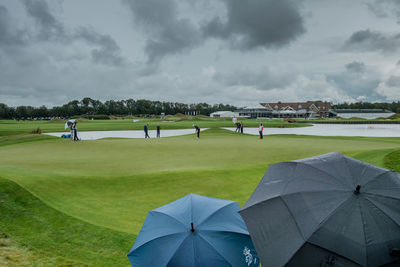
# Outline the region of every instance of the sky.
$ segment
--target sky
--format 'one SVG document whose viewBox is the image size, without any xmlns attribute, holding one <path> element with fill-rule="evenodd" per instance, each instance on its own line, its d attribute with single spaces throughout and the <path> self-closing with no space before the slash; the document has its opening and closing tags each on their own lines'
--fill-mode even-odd
<svg viewBox="0 0 400 267">
<path fill-rule="evenodd" d="M 336 103 L 362 101 L 379 102 L 400 101 L 400 1 L 394 0 L 172 0 L 0 0 L 0 102 L 11 106 L 26 105 L 51 107 L 87 97 L 100 100 L 145 99 L 189 103 L 205 102 L 210 104 L 221 103 L 239 106 L 253 105 L 261 102 L 322 100 Z"/>
</svg>

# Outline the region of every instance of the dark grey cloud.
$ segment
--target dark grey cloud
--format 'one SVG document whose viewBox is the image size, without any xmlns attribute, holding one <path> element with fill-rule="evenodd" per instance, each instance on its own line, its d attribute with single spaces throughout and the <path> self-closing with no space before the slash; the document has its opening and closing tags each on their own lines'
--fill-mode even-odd
<svg viewBox="0 0 400 267">
<path fill-rule="evenodd" d="M 398 87 L 400 90 L 400 76 L 398 76 L 392 75 L 392 77 L 391 75 L 387 81 L 386 80 L 386 85 L 390 87 Z"/>
<path fill-rule="evenodd" d="M 75 40 L 79 40 L 80 39 L 90 45 L 96 46 L 98 48 L 92 49 L 91 53 L 93 61 L 97 63 L 108 65 L 114 65 L 119 66 L 125 63 L 125 61 L 121 55 L 121 50 L 117 43 L 111 36 L 103 34 L 99 34 L 99 33 L 91 29 L 85 27 L 81 27 L 75 31 L 75 33 L 70 37 Z"/>
<path fill-rule="evenodd" d="M 28 34 L 26 30 L 22 29 L 18 29 L 15 24 L 15 23 L 10 16 L 8 10 L 5 6 L 0 5 L 0 46 L 16 46 L 23 45 L 27 42 L 28 36 Z"/>
<path fill-rule="evenodd" d="M 40 0 L 21 0 L 25 7 L 27 14 L 33 18 L 37 28 L 38 28 L 39 32 L 37 37 L 43 40 L 55 40 L 66 41 L 67 38 L 64 25 L 59 21 L 56 18 L 51 12 L 49 7 L 46 1 Z"/>
<path fill-rule="evenodd" d="M 232 47 L 244 50 L 252 49 L 262 47 L 266 48 L 275 47 L 275 48 L 286 45 L 295 40 L 305 32 L 304 20 L 300 12 L 300 1 L 284 0 L 255 0 L 251 1 L 235 0 L 223 0 L 226 6 L 227 12 L 226 18 L 220 17 L 216 17 L 202 27 L 204 36 L 224 39 L 229 41 Z"/>
<path fill-rule="evenodd" d="M 343 89 L 347 94 L 355 99 L 370 101 L 380 97 L 376 94 L 375 89 L 380 83 L 380 79 L 377 71 L 372 67 L 366 66 L 364 62 L 353 61 L 345 65 L 345 70 L 328 76 L 328 79 L 335 83 L 338 87 Z"/>
<path fill-rule="evenodd" d="M 87 27 L 71 28 L 66 27 L 57 17 L 53 15 L 47 1 L 43 0 L 21 0 L 27 14 L 34 21 L 34 27 L 18 31 L 15 31 L 12 24 L 7 16 L 7 11 L 4 7 L 0 9 L 0 18 L 0 42 L 17 43 L 23 43 L 27 45 L 44 42 L 52 43 L 63 46 L 72 44 L 79 41 L 83 42 L 91 48 L 91 57 L 94 63 L 109 65 L 120 66 L 126 62 L 121 55 L 121 50 L 115 40 L 110 36 L 105 34 L 101 34 L 92 29 Z M 27 38 L 21 39 L 25 36 Z"/>
<path fill-rule="evenodd" d="M 379 18 L 386 18 L 392 16 L 393 16 L 397 19 L 397 23 L 400 24 L 400 1 L 396 0 L 376 0 L 374 1 L 366 4 L 369 10 Z"/>
<path fill-rule="evenodd" d="M 56 42 L 63 45 L 67 45 L 78 41 L 82 41 L 93 48 L 91 50 L 91 56 L 94 63 L 119 66 L 125 62 L 121 55 L 121 50 L 117 43 L 111 36 L 99 33 L 94 30 L 87 27 L 81 27 L 74 29 L 69 29 L 58 19 L 52 13 L 47 2 L 44 0 L 21 0 L 21 1 L 25 7 L 27 14 L 34 20 L 37 32 L 36 31 L 33 35 L 36 41 L 43 42 Z M 32 43 L 35 40 L 31 40 Z"/>
<path fill-rule="evenodd" d="M 194 23 L 189 18 L 179 18 L 178 9 L 176 1 L 172 0 L 165 1 L 161 0 L 125 0 L 124 3 L 127 4 L 132 12 L 134 22 L 141 27 L 148 37 L 145 49 L 147 55 L 150 63 L 158 61 L 166 55 L 173 54 L 177 54 L 196 46 L 201 42 L 200 32 Z"/>
<path fill-rule="evenodd" d="M 345 67 L 348 71 L 354 72 L 361 73 L 365 72 L 366 68 L 365 64 L 362 62 L 353 61 L 353 62 L 346 64 Z"/>
<path fill-rule="evenodd" d="M 145 50 L 150 62 L 157 61 L 167 55 L 177 54 L 191 49 L 199 45 L 208 38 L 217 38 L 227 41 L 233 49 L 249 50 L 259 48 L 277 48 L 288 44 L 296 39 L 305 32 L 304 20 L 300 12 L 300 1 L 288 0 L 255 0 L 251 1 L 233 0 L 219 0 L 221 11 L 216 13 L 225 15 L 213 16 L 207 19 L 208 14 L 204 14 L 200 23 L 189 17 L 191 14 L 180 14 L 176 0 L 163 1 L 159 0 L 122 0 L 131 10 L 135 24 L 141 27 L 148 38 L 145 46 Z M 191 12 L 196 13 L 199 5 L 190 4 Z"/>
<path fill-rule="evenodd" d="M 349 39 L 345 41 L 345 43 L 342 48 L 344 51 L 363 52 L 375 51 L 385 53 L 392 53 L 398 51 L 400 44 L 400 34 L 388 34 L 378 31 L 372 31 L 370 29 L 358 31 L 352 34 Z"/>
<path fill-rule="evenodd" d="M 254 71 L 242 69 L 238 69 L 229 73 L 217 73 L 213 78 L 217 81 L 227 86 L 242 86 L 251 87 L 255 88 L 259 90 L 265 90 L 265 91 L 279 88 L 283 88 L 287 86 L 293 82 L 295 76 L 291 74 L 282 71 L 276 72 L 271 71 L 271 69 L 267 68 L 263 68 L 257 71 Z"/>
</svg>

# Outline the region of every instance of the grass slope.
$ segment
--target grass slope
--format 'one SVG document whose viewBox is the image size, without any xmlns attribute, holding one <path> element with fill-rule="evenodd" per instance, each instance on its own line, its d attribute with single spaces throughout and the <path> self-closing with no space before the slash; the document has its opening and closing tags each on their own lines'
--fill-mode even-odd
<svg viewBox="0 0 400 267">
<path fill-rule="evenodd" d="M 132 245 L 135 235 L 123 233 L 89 224 L 66 215 L 44 204 L 40 200 L 18 185 L 11 181 L 0 178 L 0 266 L 25 266 L 128 266 L 129 262 L 126 256 L 128 247 Z"/>
</svg>

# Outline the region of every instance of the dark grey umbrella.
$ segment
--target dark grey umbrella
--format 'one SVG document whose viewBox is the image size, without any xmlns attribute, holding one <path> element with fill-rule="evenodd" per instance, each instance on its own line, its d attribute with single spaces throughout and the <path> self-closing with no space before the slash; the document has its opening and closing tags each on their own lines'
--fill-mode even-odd
<svg viewBox="0 0 400 267">
<path fill-rule="evenodd" d="M 400 177 L 398 173 L 374 166 L 337 153 L 331 153 L 323 155 L 295 161 L 275 164 L 271 165 L 252 195 L 240 212 L 247 226 L 259 257 L 263 266 L 382 266 L 399 266 L 400 262 L 399 250 L 400 246 Z"/>
</svg>

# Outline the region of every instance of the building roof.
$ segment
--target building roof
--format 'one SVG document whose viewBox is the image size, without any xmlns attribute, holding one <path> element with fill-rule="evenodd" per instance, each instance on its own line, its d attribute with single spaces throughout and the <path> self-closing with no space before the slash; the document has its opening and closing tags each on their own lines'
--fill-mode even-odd
<svg viewBox="0 0 400 267">
<path fill-rule="evenodd" d="M 268 109 L 264 106 L 260 104 L 261 105 L 247 106 L 241 109 L 248 110 L 264 110 Z"/>
<path fill-rule="evenodd" d="M 231 111 L 217 111 L 210 114 L 218 114 L 231 113 L 235 113 Z"/>
<path fill-rule="evenodd" d="M 331 109 L 331 105 L 330 102 L 316 101 L 309 101 L 305 102 L 285 102 L 265 103 L 260 103 L 260 104 L 268 109 L 273 110 L 286 110 L 291 109 L 296 110 L 300 110 L 304 109 L 309 110 L 315 109 L 321 111 L 327 111 Z"/>
</svg>

